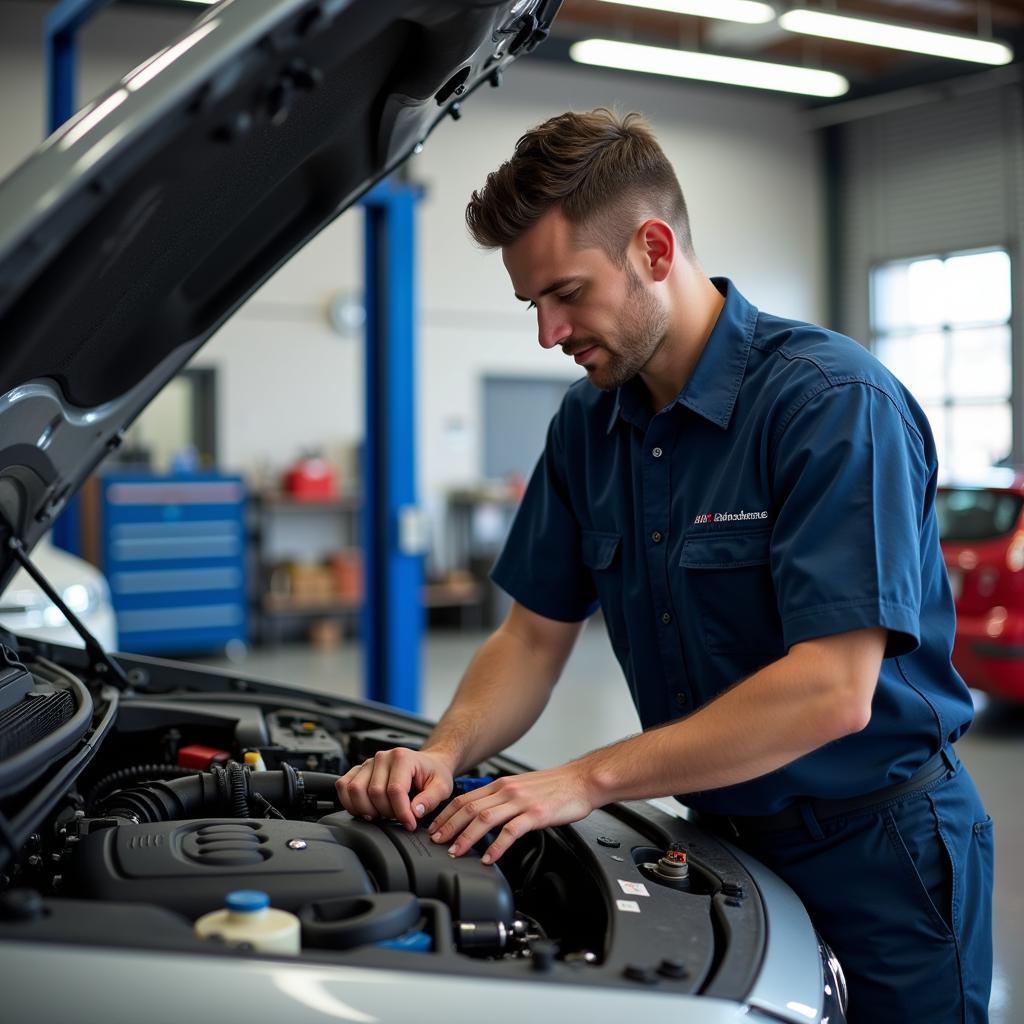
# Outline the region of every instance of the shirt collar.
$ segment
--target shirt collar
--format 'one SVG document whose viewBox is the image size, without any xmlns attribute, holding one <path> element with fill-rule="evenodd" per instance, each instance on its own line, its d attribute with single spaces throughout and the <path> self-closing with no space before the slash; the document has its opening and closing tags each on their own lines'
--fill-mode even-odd
<svg viewBox="0 0 1024 1024">
<path fill-rule="evenodd" d="M 759 310 L 746 300 L 729 279 L 712 277 L 712 282 L 725 298 L 723 307 L 693 372 L 673 403 L 683 405 L 723 429 L 728 427 L 744 375 Z M 610 433 L 620 416 L 638 426 L 644 426 L 651 419 L 646 403 L 646 388 L 638 387 L 639 377 L 617 389 L 607 429 Z"/>
</svg>

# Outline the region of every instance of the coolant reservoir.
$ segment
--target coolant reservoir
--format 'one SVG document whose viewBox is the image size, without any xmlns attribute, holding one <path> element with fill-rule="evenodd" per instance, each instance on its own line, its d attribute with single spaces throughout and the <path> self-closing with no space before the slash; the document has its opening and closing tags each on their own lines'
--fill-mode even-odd
<svg viewBox="0 0 1024 1024">
<path fill-rule="evenodd" d="M 238 890 L 227 894 L 224 908 L 204 915 L 195 922 L 195 932 L 199 938 L 221 937 L 228 945 L 236 946 L 244 944 L 259 952 L 297 955 L 300 951 L 300 922 L 297 916 L 287 911 L 271 907 L 268 893 L 256 890 Z"/>
</svg>

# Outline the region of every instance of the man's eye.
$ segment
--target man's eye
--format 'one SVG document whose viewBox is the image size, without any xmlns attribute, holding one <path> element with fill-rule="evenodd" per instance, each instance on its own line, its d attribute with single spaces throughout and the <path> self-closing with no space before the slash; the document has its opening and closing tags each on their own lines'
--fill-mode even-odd
<svg viewBox="0 0 1024 1024">
<path fill-rule="evenodd" d="M 558 298 L 565 302 L 572 302 L 579 296 L 581 289 L 576 289 L 568 293 L 558 295 Z"/>
</svg>

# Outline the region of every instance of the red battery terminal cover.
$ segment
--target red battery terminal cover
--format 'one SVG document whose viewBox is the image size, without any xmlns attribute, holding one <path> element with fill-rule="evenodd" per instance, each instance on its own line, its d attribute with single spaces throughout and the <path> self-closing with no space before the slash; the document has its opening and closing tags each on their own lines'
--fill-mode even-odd
<svg viewBox="0 0 1024 1024">
<path fill-rule="evenodd" d="M 191 769 L 206 770 L 213 764 L 226 762 L 231 759 L 230 752 L 198 744 L 192 744 L 179 748 L 177 755 L 177 766 L 184 769 Z"/>
</svg>

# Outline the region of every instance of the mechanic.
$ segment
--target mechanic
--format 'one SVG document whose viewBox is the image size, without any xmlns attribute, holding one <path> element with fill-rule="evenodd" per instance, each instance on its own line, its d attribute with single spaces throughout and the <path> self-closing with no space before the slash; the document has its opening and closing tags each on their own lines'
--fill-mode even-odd
<svg viewBox="0 0 1024 1024">
<path fill-rule="evenodd" d="M 500 251 L 517 297 L 537 310 L 540 345 L 573 357 L 587 372 L 565 395 L 492 578 L 514 598 L 508 617 L 476 654 L 446 712 L 422 751 L 385 750 L 339 780 L 340 802 L 355 815 L 393 817 L 412 829 L 452 793 L 453 778 L 519 739 L 540 715 L 586 619 L 600 606 L 645 731 L 556 768 L 505 778 L 451 801 L 430 824 L 431 838 L 459 857 L 496 829 L 482 859 L 490 864 L 528 830 L 574 822 L 605 803 L 677 794 L 702 820 L 770 866 L 796 891 L 848 974 L 851 1022 L 985 1022 L 991 979 L 992 824 L 952 745 L 973 718 L 969 691 L 950 663 L 955 614 L 939 547 L 934 502 L 938 461 L 926 416 L 904 387 L 860 345 L 829 330 L 759 312 L 727 279 L 708 279 L 694 254 L 686 205 L 673 169 L 644 120 L 600 110 L 557 116 L 528 132 L 467 206 L 467 223 L 477 244 Z"/>
</svg>

